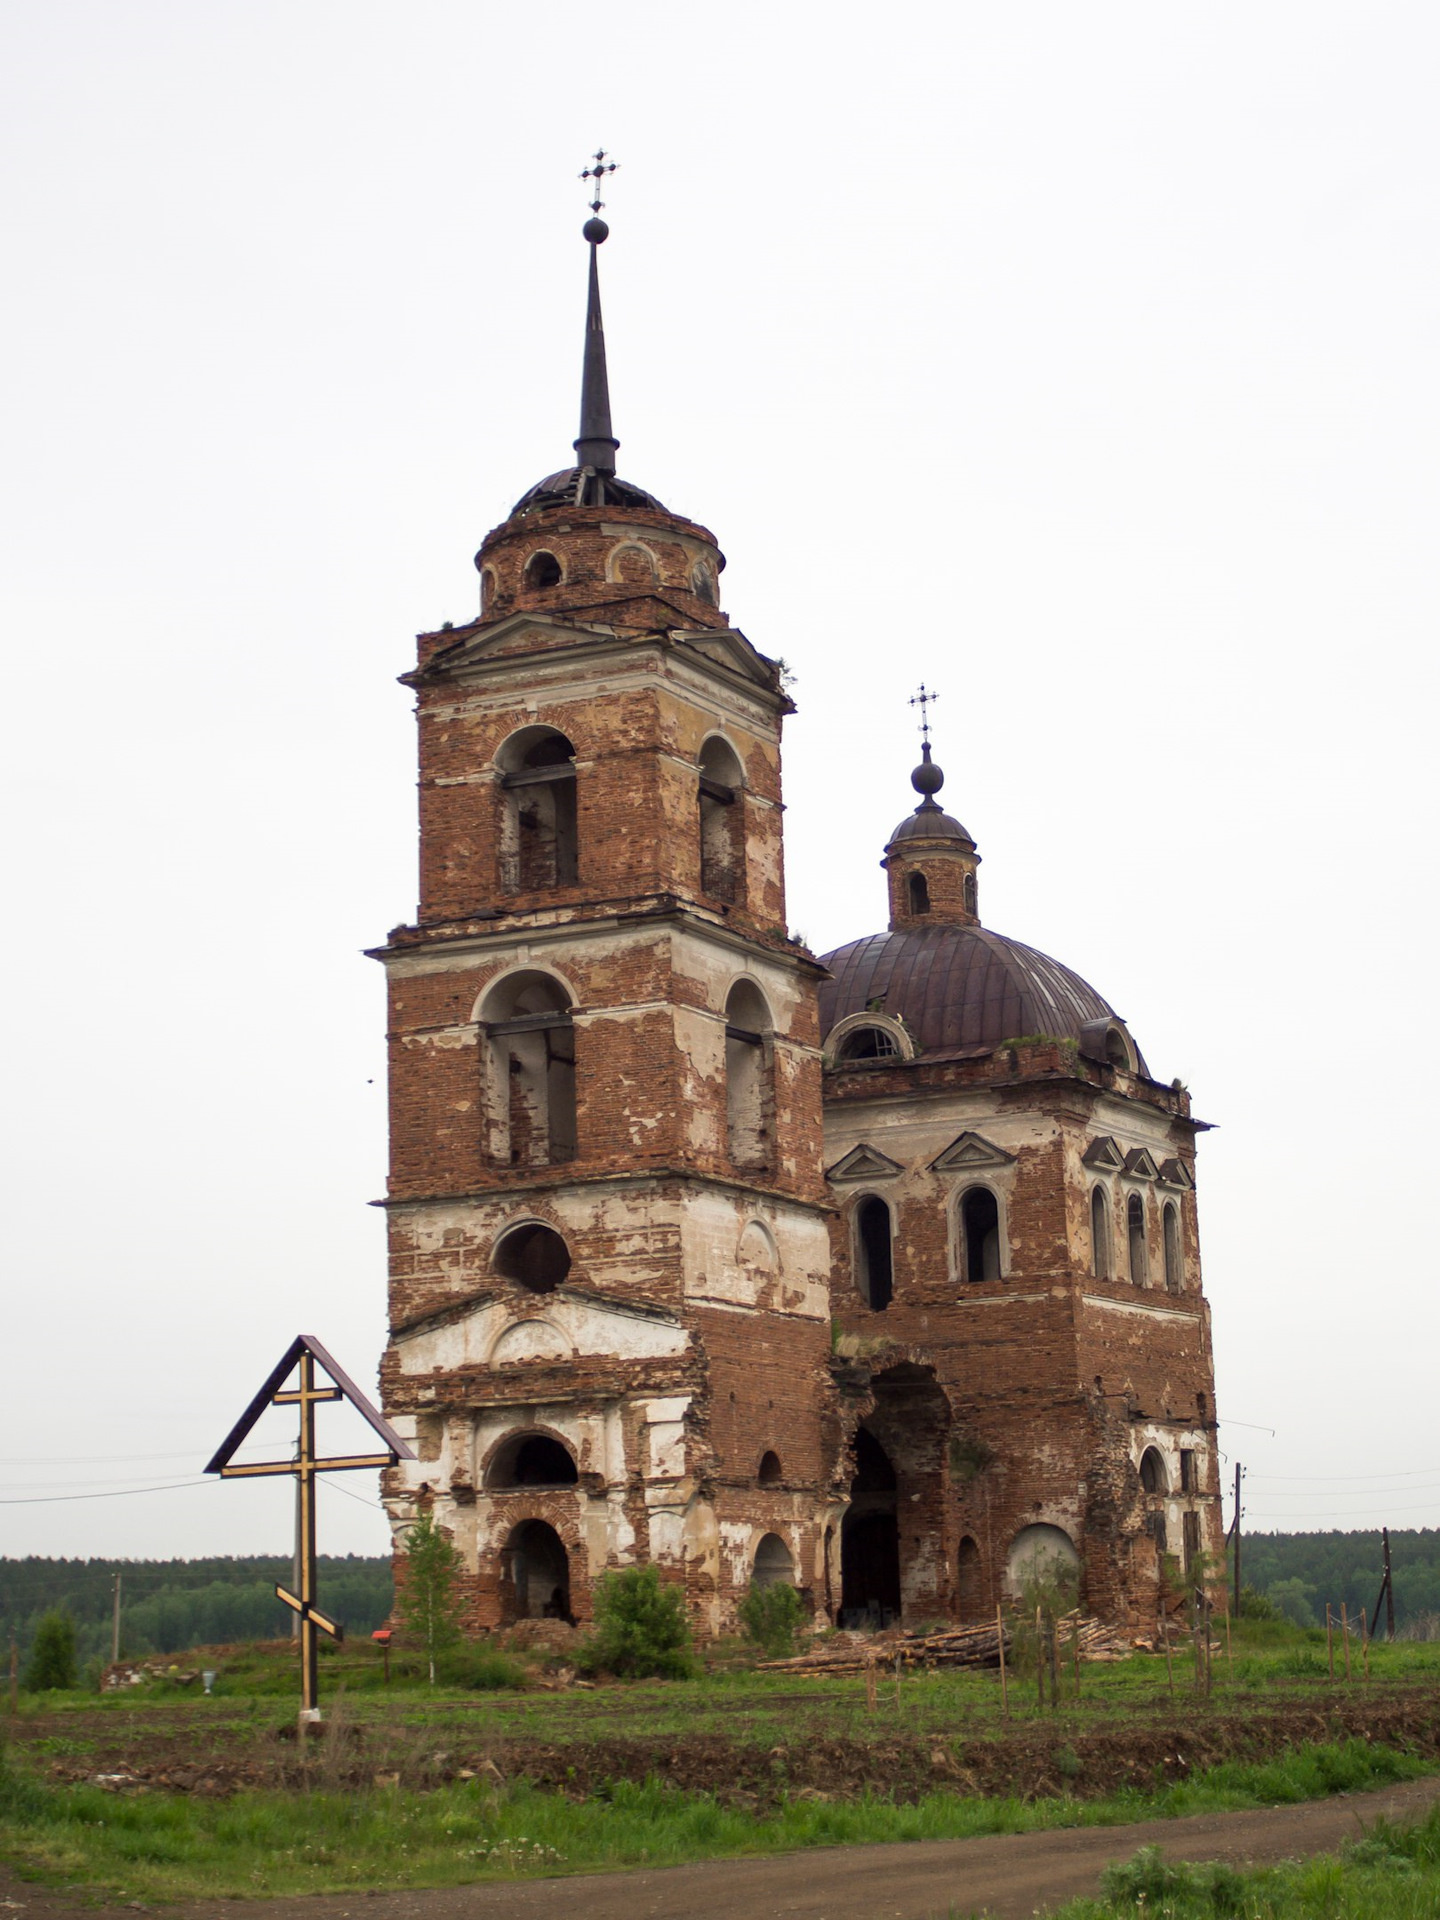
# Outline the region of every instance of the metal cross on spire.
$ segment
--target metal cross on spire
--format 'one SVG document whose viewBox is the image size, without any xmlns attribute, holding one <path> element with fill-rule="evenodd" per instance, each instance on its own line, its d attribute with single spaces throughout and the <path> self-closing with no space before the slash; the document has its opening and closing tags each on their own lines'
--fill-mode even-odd
<svg viewBox="0 0 1440 1920">
<path fill-rule="evenodd" d="M 604 203 L 600 196 L 600 188 L 605 176 L 614 172 L 618 164 L 609 159 L 606 150 L 600 149 L 591 157 L 594 164 L 582 171 L 579 177 L 583 180 L 592 181 L 594 197 L 590 203 L 592 213 L 598 215 Z"/>
<path fill-rule="evenodd" d="M 928 748 L 930 741 L 930 728 L 928 718 L 928 707 L 939 699 L 939 695 L 927 689 L 926 685 L 922 682 L 916 695 L 910 698 L 909 705 L 920 708 L 920 728 L 924 745 Z"/>
</svg>

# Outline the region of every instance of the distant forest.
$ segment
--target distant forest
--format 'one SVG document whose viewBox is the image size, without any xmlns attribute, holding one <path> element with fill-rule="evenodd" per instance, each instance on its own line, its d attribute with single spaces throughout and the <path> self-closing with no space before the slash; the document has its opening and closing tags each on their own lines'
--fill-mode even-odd
<svg viewBox="0 0 1440 1920">
<path fill-rule="evenodd" d="M 41 1614 L 53 1607 L 66 1607 L 76 1622 L 80 1662 L 109 1661 L 111 1642 L 114 1573 L 122 1572 L 122 1652 L 127 1656 L 180 1652 L 196 1646 L 285 1637 L 291 1616 L 273 1593 L 277 1582 L 289 1584 L 292 1566 L 286 1556 L 153 1561 L 0 1559 L 0 1633 L 17 1638 L 23 1660 Z M 1298 1625 L 1323 1625 L 1325 1606 L 1372 1613 L 1380 1587 L 1383 1565 L 1380 1533 L 1375 1531 L 1246 1535 L 1242 1545 L 1242 1582 L 1261 1593 Z M 324 1609 L 341 1620 L 350 1636 L 364 1637 L 385 1620 L 392 1603 L 391 1565 L 387 1558 L 320 1557 L 319 1584 Z M 1440 1529 L 1391 1533 L 1397 1628 L 1416 1627 L 1428 1616 L 1440 1621 Z"/>
<path fill-rule="evenodd" d="M 1323 1625 L 1327 1603 L 1338 1614 L 1343 1603 L 1352 1619 L 1362 1609 L 1372 1618 L 1383 1575 L 1382 1539 L 1379 1531 L 1247 1535 L 1242 1542 L 1242 1583 L 1261 1592 L 1297 1625 Z M 1440 1529 L 1390 1532 L 1397 1630 L 1417 1629 L 1427 1617 L 1440 1622 Z"/>
<path fill-rule="evenodd" d="M 114 1574 L 122 1574 L 121 1646 L 124 1657 L 182 1651 L 197 1646 L 286 1637 L 290 1631 L 290 1611 L 274 1596 L 276 1583 L 291 1584 L 292 1564 L 288 1556 L 147 1560 L 0 1558 L 0 1624 L 7 1646 L 13 1632 L 24 1659 L 39 1618 L 50 1608 L 65 1607 L 76 1622 L 80 1664 L 109 1660 L 112 1644 Z M 389 1558 L 319 1556 L 318 1589 L 326 1613 L 341 1620 L 349 1636 L 365 1636 L 383 1623 L 393 1600 Z"/>
</svg>

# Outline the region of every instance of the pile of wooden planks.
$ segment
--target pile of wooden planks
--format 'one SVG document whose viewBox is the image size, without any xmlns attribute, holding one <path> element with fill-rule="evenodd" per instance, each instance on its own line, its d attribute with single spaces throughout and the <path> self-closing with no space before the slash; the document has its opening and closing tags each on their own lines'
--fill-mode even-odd
<svg viewBox="0 0 1440 1920">
<path fill-rule="evenodd" d="M 760 1671 L 836 1676 L 861 1675 L 869 1668 L 997 1667 L 999 1663 L 999 1624 L 946 1628 L 924 1634 L 896 1628 L 877 1635 L 842 1632 L 806 1653 L 790 1659 L 761 1663 Z M 1127 1631 L 1072 1614 L 1056 1622 L 1057 1650 L 1068 1657 L 1078 1636 L 1080 1658 L 1086 1661 L 1122 1658 L 1132 1650 L 1133 1642 Z M 1018 1621 L 1013 1615 L 1004 1625 L 1007 1658 Z"/>
</svg>

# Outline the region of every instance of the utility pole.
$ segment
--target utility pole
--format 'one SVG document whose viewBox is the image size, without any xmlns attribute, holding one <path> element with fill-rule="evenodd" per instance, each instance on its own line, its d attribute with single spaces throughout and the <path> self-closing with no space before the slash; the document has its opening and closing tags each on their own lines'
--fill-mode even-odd
<svg viewBox="0 0 1440 1920">
<path fill-rule="evenodd" d="M 1233 1573 L 1234 1595 L 1233 1611 L 1237 1619 L 1241 1616 L 1242 1579 L 1241 1574 L 1241 1490 L 1242 1468 L 1238 1460 L 1235 1467 L 1234 1508 L 1233 1528 L 1234 1548 Z"/>
<path fill-rule="evenodd" d="M 122 1575 L 118 1567 L 114 1575 L 113 1613 L 112 1634 L 112 1664 L 118 1663 L 120 1658 L 121 1632 Z"/>
</svg>

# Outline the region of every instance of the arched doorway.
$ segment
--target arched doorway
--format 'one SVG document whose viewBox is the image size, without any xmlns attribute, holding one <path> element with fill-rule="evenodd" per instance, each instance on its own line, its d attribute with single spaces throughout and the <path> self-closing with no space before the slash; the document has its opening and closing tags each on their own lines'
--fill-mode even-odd
<svg viewBox="0 0 1440 1920">
<path fill-rule="evenodd" d="M 567 1550 L 555 1529 L 543 1521 L 533 1519 L 520 1523 L 510 1534 L 505 1551 L 509 1596 L 507 1615 L 510 1619 L 553 1618 L 573 1622 L 570 1605 L 570 1576 Z"/>
<path fill-rule="evenodd" d="M 851 1503 L 842 1524 L 841 1543 L 842 1582 L 840 1624 L 846 1627 L 885 1626 L 899 1619 L 901 1606 L 896 1470 L 883 1446 L 867 1428 L 859 1428 L 855 1442 L 856 1471 L 851 1484 Z"/>
</svg>

